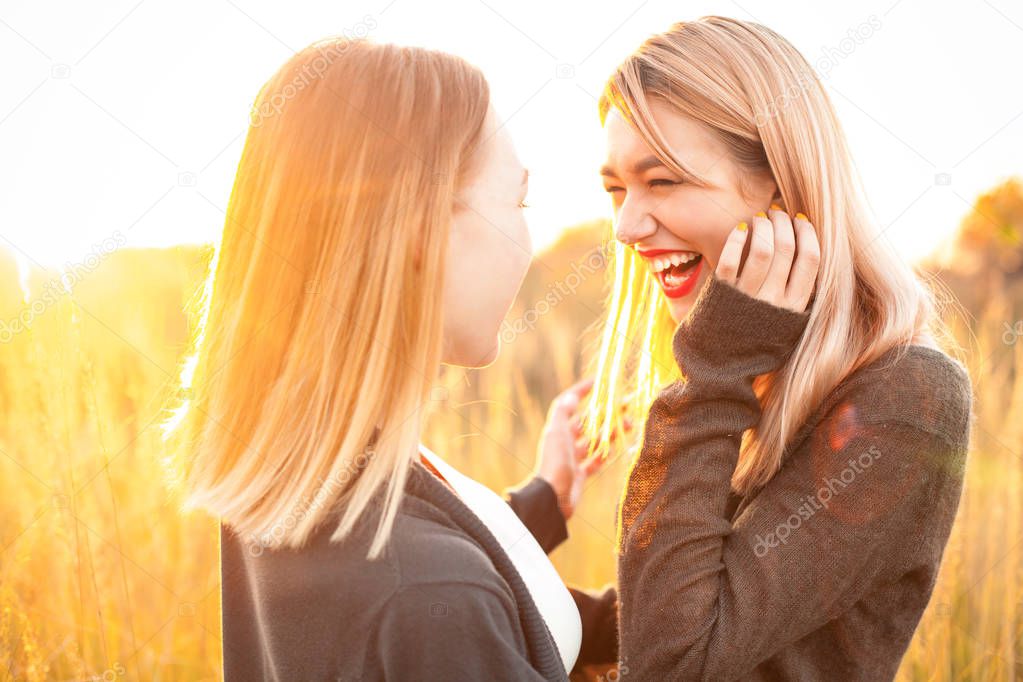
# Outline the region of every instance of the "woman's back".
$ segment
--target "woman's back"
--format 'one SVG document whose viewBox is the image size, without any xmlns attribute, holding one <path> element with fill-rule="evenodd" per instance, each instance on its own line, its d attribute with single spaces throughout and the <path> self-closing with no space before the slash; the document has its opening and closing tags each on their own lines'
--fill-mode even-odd
<svg viewBox="0 0 1023 682">
<path fill-rule="evenodd" d="M 495 670 L 508 679 L 525 680 L 566 679 L 562 660 L 525 586 L 495 539 L 460 501 L 418 463 L 412 469 L 387 551 L 375 562 L 366 559 L 380 505 L 375 500 L 354 532 L 341 543 L 330 544 L 331 523 L 316 530 L 307 545 L 298 550 L 250 544 L 224 526 L 221 530 L 224 668 L 225 680 L 292 679 L 311 680 L 442 679 L 446 680 L 495 679 Z"/>
</svg>

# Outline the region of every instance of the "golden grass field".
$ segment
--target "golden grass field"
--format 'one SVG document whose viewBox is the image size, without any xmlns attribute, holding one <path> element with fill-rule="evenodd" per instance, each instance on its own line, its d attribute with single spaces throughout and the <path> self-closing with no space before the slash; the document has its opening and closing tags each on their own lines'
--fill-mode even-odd
<svg viewBox="0 0 1023 682">
<path fill-rule="evenodd" d="M 162 480 L 159 418 L 175 386 L 178 364 L 189 334 L 183 307 L 199 285 L 209 250 L 185 248 L 111 253 L 81 277 L 71 294 L 39 298 L 53 273 L 32 273 L 29 305 L 22 298 L 13 261 L 0 261 L 2 321 L 31 310 L 29 326 L 2 339 L 0 474 L 0 677 L 12 680 L 127 680 L 194 681 L 220 679 L 218 560 L 214 521 L 199 514 L 182 516 Z M 1023 678 L 1023 556 L 1021 526 L 1023 491 L 1023 344 L 1019 287 L 1004 277 L 972 298 L 985 303 L 969 317 L 957 313 L 950 321 L 967 353 L 975 388 L 976 423 L 964 497 L 933 598 L 901 667 L 899 680 L 1010 680 Z M 583 373 L 589 325 L 600 317 L 603 273 L 579 268 L 598 245 L 603 225 L 591 224 L 569 232 L 553 250 L 539 254 L 510 318 L 530 320 L 528 329 L 506 342 L 498 362 L 480 371 L 445 369 L 446 399 L 436 400 L 423 442 L 466 472 L 501 490 L 530 476 L 537 440 L 550 399 Z M 623 482 L 626 458 L 618 458 L 593 479 L 570 525 L 571 538 L 551 557 L 569 583 L 596 588 L 614 579 L 614 506 Z M 569 283 L 572 291 L 546 298 L 556 283 Z"/>
</svg>

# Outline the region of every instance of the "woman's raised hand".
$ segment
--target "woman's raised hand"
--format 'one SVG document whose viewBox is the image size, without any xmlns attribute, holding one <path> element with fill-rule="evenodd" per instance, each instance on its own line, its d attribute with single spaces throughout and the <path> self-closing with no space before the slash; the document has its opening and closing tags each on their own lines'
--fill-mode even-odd
<svg viewBox="0 0 1023 682">
<path fill-rule="evenodd" d="M 548 482 L 557 495 L 559 507 L 566 520 L 570 518 L 581 497 L 586 480 L 601 468 L 606 459 L 597 454 L 587 458 L 589 442 L 583 435 L 578 409 L 581 402 L 591 390 L 594 379 L 588 378 L 576 383 L 561 393 L 552 401 L 537 450 L 536 474 Z M 624 422 L 626 430 L 630 429 L 631 423 L 626 418 Z"/>
<path fill-rule="evenodd" d="M 749 229 L 745 222 L 739 224 L 730 234 L 722 251 L 715 273 L 719 279 L 734 286 L 748 295 L 780 307 L 802 313 L 806 311 L 814 290 L 820 259 L 820 246 L 813 226 L 802 213 L 797 213 L 794 219 L 778 206 L 772 204 L 769 213 L 759 212 L 753 219 L 753 230 Z"/>
</svg>

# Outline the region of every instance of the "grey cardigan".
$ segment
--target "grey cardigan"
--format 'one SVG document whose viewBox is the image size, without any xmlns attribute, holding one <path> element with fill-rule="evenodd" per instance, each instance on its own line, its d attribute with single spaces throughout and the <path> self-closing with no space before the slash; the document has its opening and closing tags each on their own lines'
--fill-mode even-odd
<svg viewBox="0 0 1023 682">
<path fill-rule="evenodd" d="M 222 618 L 225 682 L 261 680 L 446 680 L 568 680 L 558 650 L 525 585 L 507 554 L 481 520 L 421 463 L 414 462 L 388 550 L 382 559 L 370 563 L 365 557 L 380 508 L 379 502 L 370 507 L 355 533 L 341 543 L 330 544 L 331 524 L 324 524 L 301 550 L 267 549 L 247 543 L 225 526 L 221 526 Z M 576 668 L 591 662 L 613 662 L 617 655 L 617 596 L 612 586 L 597 594 L 571 589 L 583 618 L 583 645 Z M 508 496 L 512 508 L 548 553 L 568 535 L 552 488 L 536 477 Z"/>
</svg>

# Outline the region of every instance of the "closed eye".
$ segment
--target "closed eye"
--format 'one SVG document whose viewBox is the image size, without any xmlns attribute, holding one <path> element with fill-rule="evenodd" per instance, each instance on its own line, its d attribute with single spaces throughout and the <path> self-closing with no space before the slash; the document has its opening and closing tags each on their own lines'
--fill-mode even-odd
<svg viewBox="0 0 1023 682">
<path fill-rule="evenodd" d="M 681 181 L 660 178 L 651 180 L 646 184 L 652 189 L 656 187 L 671 187 L 683 184 Z M 606 186 L 605 191 L 610 194 L 613 194 L 625 191 L 624 187 L 616 186 Z"/>
</svg>

